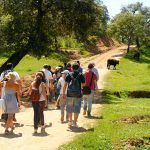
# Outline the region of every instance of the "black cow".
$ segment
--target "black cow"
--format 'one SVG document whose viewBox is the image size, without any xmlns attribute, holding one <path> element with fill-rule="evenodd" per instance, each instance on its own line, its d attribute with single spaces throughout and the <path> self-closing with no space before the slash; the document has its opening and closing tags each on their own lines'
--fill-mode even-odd
<svg viewBox="0 0 150 150">
<path fill-rule="evenodd" d="M 113 67 L 113 69 L 116 69 L 116 65 L 119 64 L 119 60 L 112 59 L 108 59 L 107 62 L 107 68 L 110 69 L 111 64 Z"/>
</svg>

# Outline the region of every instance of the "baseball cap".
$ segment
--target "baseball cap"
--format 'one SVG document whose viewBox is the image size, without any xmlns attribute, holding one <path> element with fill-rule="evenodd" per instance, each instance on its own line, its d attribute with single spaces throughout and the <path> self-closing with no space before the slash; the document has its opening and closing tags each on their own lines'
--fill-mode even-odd
<svg viewBox="0 0 150 150">
<path fill-rule="evenodd" d="M 69 71 L 68 70 L 65 70 L 60 73 L 62 74 L 67 74 L 65 75 L 69 74 Z"/>
</svg>

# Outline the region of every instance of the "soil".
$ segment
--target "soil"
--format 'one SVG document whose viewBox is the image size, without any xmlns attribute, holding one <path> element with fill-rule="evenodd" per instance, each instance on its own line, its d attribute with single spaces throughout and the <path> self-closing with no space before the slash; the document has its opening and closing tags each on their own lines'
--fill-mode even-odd
<svg viewBox="0 0 150 150">
<path fill-rule="evenodd" d="M 123 118 L 119 120 L 115 121 L 112 122 L 121 123 L 125 123 L 130 124 L 139 123 L 146 122 L 150 122 L 150 115 L 143 115 L 139 116 L 135 116 Z"/>
<path fill-rule="evenodd" d="M 102 108 L 102 106 L 100 103 L 100 98 L 99 100 L 97 99 L 93 105 L 92 112 L 92 116 L 91 118 L 83 117 L 82 112 L 82 110 L 78 121 L 79 128 L 75 128 L 71 130 L 68 130 L 68 126 L 67 123 L 61 124 L 60 121 L 60 110 L 58 110 L 54 109 L 54 105 L 49 105 L 49 109 L 48 110 L 44 112 L 45 116 L 45 121 L 47 125 L 46 132 L 47 133 L 40 133 L 40 129 L 38 130 L 38 134 L 34 135 L 33 132 L 34 131 L 33 126 L 33 111 L 31 107 L 27 108 L 22 106 L 22 108 L 20 112 L 16 114 L 17 122 L 15 125 L 16 126 L 13 134 L 8 135 L 4 135 L 4 125 L 3 121 L 1 124 L 0 131 L 0 145 L 2 150 L 34 150 L 32 149 L 41 150 L 54 150 L 58 149 L 58 147 L 72 140 L 75 136 L 84 132 L 93 131 L 94 131 L 95 124 L 96 120 L 103 119 L 99 114 Z M 111 57 L 115 57 L 117 59 L 121 58 L 124 54 L 124 50 L 126 47 L 124 46 L 116 49 L 113 49 L 105 53 L 100 55 L 100 54 L 87 58 L 83 58 L 80 60 L 83 67 L 87 69 L 87 65 L 91 62 L 95 63 L 96 67 L 99 71 L 100 75 L 100 80 L 99 78 L 98 84 L 100 91 L 102 90 L 105 83 L 104 78 L 107 73 L 110 71 L 106 69 L 106 64 L 107 60 Z M 23 82 L 27 84 L 28 86 L 34 77 L 35 76 L 26 76 L 23 80 Z M 28 88 L 24 88 L 24 96 L 26 93 Z M 101 97 L 100 96 L 99 93 L 97 96 Z M 52 122 L 52 127 L 51 125 Z"/>
<path fill-rule="evenodd" d="M 122 147 L 121 145 L 121 149 L 135 150 L 136 149 L 142 147 L 142 149 L 148 150 L 150 146 L 150 140 L 145 139 L 143 138 L 139 139 L 135 138 L 131 138 L 125 141 L 121 141 Z"/>
</svg>

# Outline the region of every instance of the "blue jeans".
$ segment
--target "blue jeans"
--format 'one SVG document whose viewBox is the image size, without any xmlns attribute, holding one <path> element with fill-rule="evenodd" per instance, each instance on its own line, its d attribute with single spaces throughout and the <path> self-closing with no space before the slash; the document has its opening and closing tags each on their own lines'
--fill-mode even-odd
<svg viewBox="0 0 150 150">
<path fill-rule="evenodd" d="M 83 107 L 84 111 L 88 111 L 86 112 L 91 113 L 92 107 L 92 102 L 94 98 L 94 90 L 91 90 L 91 94 L 87 95 L 83 95 Z"/>
<path fill-rule="evenodd" d="M 67 102 L 66 109 L 68 113 L 78 113 L 79 115 L 80 111 L 81 103 L 81 98 L 71 97 L 67 97 Z"/>
</svg>

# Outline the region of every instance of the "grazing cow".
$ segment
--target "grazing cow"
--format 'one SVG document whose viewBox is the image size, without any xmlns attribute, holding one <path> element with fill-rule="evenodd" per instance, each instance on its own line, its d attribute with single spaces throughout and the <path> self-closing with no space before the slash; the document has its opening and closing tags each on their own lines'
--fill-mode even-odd
<svg viewBox="0 0 150 150">
<path fill-rule="evenodd" d="M 110 69 L 111 64 L 113 67 L 113 69 L 116 69 L 116 65 L 119 64 L 119 60 L 112 59 L 108 59 L 107 62 L 107 68 Z"/>
</svg>

